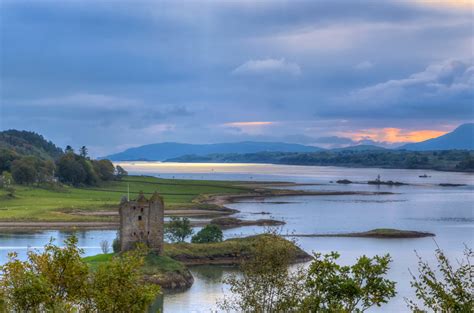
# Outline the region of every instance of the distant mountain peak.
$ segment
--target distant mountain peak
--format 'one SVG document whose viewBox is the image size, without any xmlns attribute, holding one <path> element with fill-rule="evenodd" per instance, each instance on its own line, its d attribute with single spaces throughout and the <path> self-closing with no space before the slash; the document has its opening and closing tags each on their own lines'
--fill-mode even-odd
<svg viewBox="0 0 474 313">
<path fill-rule="evenodd" d="M 418 151 L 441 150 L 474 150 L 474 123 L 466 123 L 459 126 L 451 132 L 441 136 L 420 142 L 407 144 L 400 147 L 399 149 Z"/>
</svg>

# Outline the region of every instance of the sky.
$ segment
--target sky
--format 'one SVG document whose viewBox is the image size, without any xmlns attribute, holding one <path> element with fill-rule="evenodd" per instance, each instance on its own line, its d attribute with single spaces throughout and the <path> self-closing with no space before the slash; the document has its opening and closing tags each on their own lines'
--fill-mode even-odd
<svg viewBox="0 0 474 313">
<path fill-rule="evenodd" d="M 101 156 L 144 144 L 171 141 L 190 143 L 210 143 L 246 141 L 280 141 L 327 147 L 336 147 L 364 143 L 375 143 L 389 147 L 436 137 L 452 130 L 460 124 L 473 121 L 474 85 L 474 5 L 473 1 L 427 0 L 365 1 L 361 0 L 301 1 L 216 1 L 88 1 L 0 0 L 0 129 L 22 129 L 38 132 L 62 147 L 86 145 L 93 156 Z"/>
</svg>

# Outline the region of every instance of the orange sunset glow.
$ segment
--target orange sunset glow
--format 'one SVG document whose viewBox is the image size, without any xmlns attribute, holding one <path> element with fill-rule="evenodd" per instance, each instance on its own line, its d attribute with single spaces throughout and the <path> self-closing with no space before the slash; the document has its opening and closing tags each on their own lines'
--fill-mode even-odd
<svg viewBox="0 0 474 313">
<path fill-rule="evenodd" d="M 361 130 L 355 133 L 341 133 L 341 135 L 349 137 L 354 140 L 358 141 L 366 139 L 377 141 L 393 143 L 402 142 L 418 142 L 437 137 L 445 134 L 448 132 L 436 130 L 405 130 L 398 128 L 385 128 L 377 129 L 373 128 L 369 129 Z"/>
</svg>

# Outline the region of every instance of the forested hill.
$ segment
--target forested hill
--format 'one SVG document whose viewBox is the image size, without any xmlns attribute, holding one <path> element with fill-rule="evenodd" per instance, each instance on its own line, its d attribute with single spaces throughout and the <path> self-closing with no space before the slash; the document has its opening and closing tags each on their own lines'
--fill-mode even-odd
<svg viewBox="0 0 474 313">
<path fill-rule="evenodd" d="M 15 154 L 19 157 L 24 156 L 33 156 L 38 157 L 44 160 L 54 160 L 60 157 L 63 153 L 62 149 L 58 147 L 50 141 L 48 141 L 41 135 L 34 132 L 14 130 L 8 130 L 0 132 L 0 152 L 2 155 L 9 154 Z"/>
<path fill-rule="evenodd" d="M 244 154 L 215 154 L 204 156 L 187 155 L 182 157 L 166 160 L 170 162 L 233 163 L 265 163 L 295 165 L 335 166 L 358 167 L 404 168 L 409 169 L 429 169 L 453 171 L 474 171 L 474 152 L 464 150 L 436 151 L 416 152 L 412 151 L 380 150 L 370 151 L 344 150 L 342 151 L 327 151 L 308 153 L 290 153 L 268 152 Z"/>
</svg>

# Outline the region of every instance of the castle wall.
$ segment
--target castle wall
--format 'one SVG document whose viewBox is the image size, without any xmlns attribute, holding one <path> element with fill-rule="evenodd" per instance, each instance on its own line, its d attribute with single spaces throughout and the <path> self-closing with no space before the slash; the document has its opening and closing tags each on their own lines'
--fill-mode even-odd
<svg viewBox="0 0 474 313">
<path fill-rule="evenodd" d="M 163 248 L 164 224 L 164 205 L 161 197 L 156 194 L 148 201 L 142 194 L 136 201 L 122 201 L 120 208 L 120 234 L 121 250 L 125 251 L 133 249 L 137 243 L 143 243 L 156 253 L 161 253 Z"/>
</svg>

